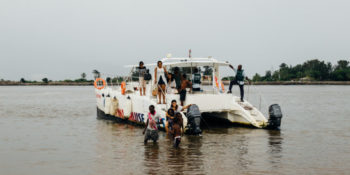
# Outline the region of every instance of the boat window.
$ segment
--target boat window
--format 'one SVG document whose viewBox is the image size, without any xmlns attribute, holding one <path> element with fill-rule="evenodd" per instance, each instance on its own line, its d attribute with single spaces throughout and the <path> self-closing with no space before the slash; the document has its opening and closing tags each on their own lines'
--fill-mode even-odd
<svg viewBox="0 0 350 175">
<path fill-rule="evenodd" d="M 210 66 L 201 66 L 197 67 L 170 67 L 168 72 L 174 74 L 175 70 L 176 69 L 178 68 L 181 74 L 186 74 L 186 75 L 189 81 L 190 80 L 192 79 L 192 74 L 194 73 L 194 69 L 197 68 L 198 68 L 199 72 L 202 76 L 201 85 L 203 86 L 207 86 L 212 85 L 212 80 L 213 68 Z M 206 89 L 211 89 L 209 88 L 202 88 L 203 91 L 206 91 Z"/>
<path fill-rule="evenodd" d="M 132 81 L 139 81 L 139 73 L 138 69 L 134 69 L 131 74 L 131 77 Z"/>
</svg>

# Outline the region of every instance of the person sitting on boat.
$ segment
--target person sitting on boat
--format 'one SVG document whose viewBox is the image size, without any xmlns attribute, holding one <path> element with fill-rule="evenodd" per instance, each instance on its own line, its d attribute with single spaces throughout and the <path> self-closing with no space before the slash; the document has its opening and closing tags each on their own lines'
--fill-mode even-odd
<svg viewBox="0 0 350 175">
<path fill-rule="evenodd" d="M 139 84 L 140 96 L 144 95 L 145 97 L 146 93 L 146 82 L 144 78 L 144 77 L 147 72 L 147 70 L 145 66 L 144 65 L 143 61 L 140 61 L 139 63 L 139 67 L 137 67 L 139 74 Z"/>
<path fill-rule="evenodd" d="M 172 94 L 177 93 L 176 87 L 176 83 L 174 77 L 174 75 L 170 73 L 168 75 L 168 81 L 167 92 L 168 94 Z"/>
<path fill-rule="evenodd" d="M 153 140 L 154 143 L 157 142 L 159 136 L 158 135 L 157 121 L 161 118 L 159 114 L 156 113 L 155 109 L 156 108 L 152 105 L 149 106 L 149 110 L 148 117 L 146 122 L 146 126 L 143 132 L 144 136 L 145 135 L 144 139 L 144 143 L 147 143 L 149 139 Z"/>
<path fill-rule="evenodd" d="M 173 123 L 173 121 L 175 117 L 175 114 L 174 109 L 170 108 L 170 110 L 169 108 L 166 114 L 166 123 L 165 127 L 167 134 L 170 128 L 171 130 Z"/>
<path fill-rule="evenodd" d="M 198 68 L 195 68 L 194 70 L 194 74 L 192 76 L 192 85 L 193 83 L 192 87 L 192 91 L 195 91 L 193 92 L 198 91 L 196 92 L 200 91 L 201 79 L 201 74 L 199 72 Z"/>
<path fill-rule="evenodd" d="M 183 106 L 179 106 L 178 107 L 177 102 L 176 100 L 172 100 L 170 109 L 173 109 L 175 113 L 179 113 L 185 110 L 186 109 L 187 109 L 193 104 L 190 104 L 186 106 L 182 107 Z"/>
<path fill-rule="evenodd" d="M 236 84 L 239 86 L 240 90 L 241 103 L 242 102 L 244 102 L 243 97 L 244 99 L 244 79 L 246 79 L 250 84 L 250 80 L 245 76 L 244 71 L 242 68 L 242 65 L 238 65 L 238 66 L 237 70 L 235 70 L 233 66 L 231 64 L 230 67 L 231 68 L 235 71 L 236 71 L 236 74 L 235 79 L 230 82 L 229 90 L 228 93 L 232 93 L 232 87 L 235 83 Z"/>
<path fill-rule="evenodd" d="M 158 104 L 161 104 L 161 99 L 163 96 L 163 104 L 166 104 L 165 99 L 165 95 L 166 91 L 167 81 L 166 77 L 168 73 L 167 72 L 166 68 L 162 65 L 162 61 L 158 61 L 157 66 L 155 69 L 155 82 L 153 82 L 157 85 L 158 89 L 158 96 L 159 100 Z"/>
<path fill-rule="evenodd" d="M 176 118 L 175 117 L 173 126 L 171 130 L 171 134 L 173 135 L 174 139 L 174 147 L 177 148 L 178 148 L 179 145 L 181 141 L 181 134 L 182 136 L 181 127 L 181 120 L 180 122 L 179 118 Z"/>
<path fill-rule="evenodd" d="M 186 88 L 190 88 L 190 93 L 192 90 L 192 84 L 191 82 L 187 80 L 187 78 L 186 74 L 183 74 L 183 78 L 180 89 L 179 93 L 180 95 L 181 106 L 184 106 L 184 102 L 186 99 L 186 92 L 187 94 Z"/>
</svg>

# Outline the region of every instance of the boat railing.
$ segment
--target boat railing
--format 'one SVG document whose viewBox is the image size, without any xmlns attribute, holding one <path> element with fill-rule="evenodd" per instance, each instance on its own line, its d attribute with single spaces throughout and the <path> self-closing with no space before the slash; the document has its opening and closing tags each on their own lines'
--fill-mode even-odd
<svg viewBox="0 0 350 175">
<path fill-rule="evenodd" d="M 106 77 L 103 79 L 107 80 L 109 76 L 110 80 L 108 81 L 106 81 L 106 86 L 111 88 L 113 89 L 117 89 L 121 88 L 121 83 L 125 81 L 126 85 L 132 85 L 132 83 L 136 83 L 139 82 L 139 76 L 135 75 L 136 74 L 132 75 L 132 70 L 128 76 L 115 76 L 107 74 L 103 74 L 102 77 Z M 204 76 L 203 74 L 200 89 L 201 87 L 201 92 L 192 94 L 215 94 L 218 92 L 216 87 L 213 85 L 213 81 L 211 76 Z M 151 89 L 155 88 L 153 87 L 155 86 L 151 83 L 155 80 L 153 79 L 145 82 L 147 83 L 145 84 L 151 84 Z M 161 91 L 162 95 L 167 96 L 167 87 L 164 92 L 161 88 Z M 137 87 L 138 89 L 138 86 L 132 87 L 134 90 L 133 89 L 133 93 L 136 93 L 135 88 Z M 97 82 L 100 83 L 102 82 Z"/>
</svg>

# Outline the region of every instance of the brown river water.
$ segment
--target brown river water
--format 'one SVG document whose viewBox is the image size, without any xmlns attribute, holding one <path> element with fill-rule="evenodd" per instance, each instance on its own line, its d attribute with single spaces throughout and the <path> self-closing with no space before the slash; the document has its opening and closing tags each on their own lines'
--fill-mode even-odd
<svg viewBox="0 0 350 175">
<path fill-rule="evenodd" d="M 273 131 L 240 127 L 219 127 L 215 125 L 204 128 L 203 136 L 184 136 L 179 149 L 172 148 L 172 141 L 161 131 L 158 144 L 143 144 L 142 128 L 96 119 L 95 95 L 93 87 L 40 87 L 0 87 L 0 175 L 55 175 L 136 174 L 350 174 L 350 86 L 246 86 L 246 97 L 256 106 L 261 106 L 262 112 L 267 113 L 267 104 L 277 103 L 281 105 L 283 114 L 281 131 Z M 239 94 L 236 86 L 234 93 Z M 261 99 L 258 94 L 263 94 Z"/>
</svg>

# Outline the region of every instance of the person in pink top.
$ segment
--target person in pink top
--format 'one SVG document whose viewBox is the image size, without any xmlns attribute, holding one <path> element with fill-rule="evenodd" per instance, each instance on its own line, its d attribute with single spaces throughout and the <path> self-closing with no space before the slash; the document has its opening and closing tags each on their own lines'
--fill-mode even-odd
<svg viewBox="0 0 350 175">
<path fill-rule="evenodd" d="M 157 121 L 161 118 L 159 114 L 155 111 L 155 107 L 152 105 L 150 105 L 149 108 L 150 113 L 149 111 L 147 118 L 148 117 L 146 122 L 146 126 L 143 132 L 144 136 L 145 134 L 144 140 L 145 145 L 150 139 L 155 143 L 157 142 L 159 135 L 158 137 L 158 132 Z"/>
</svg>

